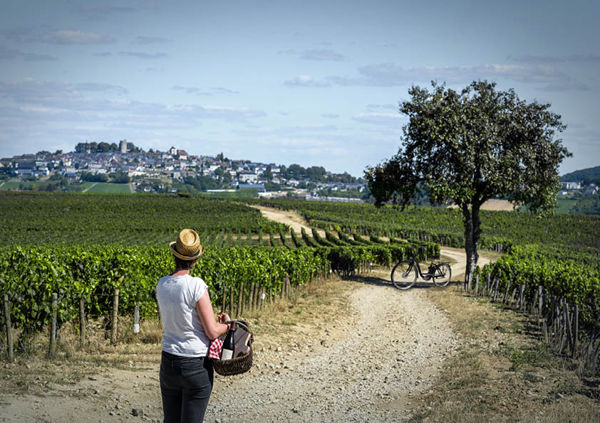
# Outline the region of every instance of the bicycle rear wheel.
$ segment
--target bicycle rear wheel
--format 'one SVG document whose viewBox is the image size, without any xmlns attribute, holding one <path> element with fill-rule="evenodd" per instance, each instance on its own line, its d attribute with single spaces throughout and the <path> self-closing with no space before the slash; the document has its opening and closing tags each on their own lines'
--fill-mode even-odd
<svg viewBox="0 0 600 423">
<path fill-rule="evenodd" d="M 414 263 L 410 261 L 401 261 L 396 264 L 392 270 L 391 275 L 391 280 L 393 285 L 397 288 L 402 290 L 411 288 L 414 284 L 417 278 L 417 275 Z"/>
<path fill-rule="evenodd" d="M 451 268 L 449 264 L 445 263 L 439 263 L 436 267 L 433 277 L 433 281 L 436 286 L 443 287 L 447 286 L 451 279 Z"/>
</svg>

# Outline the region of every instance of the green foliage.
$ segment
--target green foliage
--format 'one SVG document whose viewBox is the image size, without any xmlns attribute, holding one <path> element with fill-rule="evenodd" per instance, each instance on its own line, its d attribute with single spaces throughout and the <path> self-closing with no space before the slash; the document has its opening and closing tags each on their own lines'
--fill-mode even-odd
<svg viewBox="0 0 600 423">
<path fill-rule="evenodd" d="M 581 315 L 580 319 L 582 326 L 591 326 L 600 312 L 600 263 L 598 259 L 598 252 L 581 253 L 569 258 L 557 254 L 552 250 L 548 251 L 533 245 L 517 246 L 511 249 L 510 253 L 504 255 L 494 264 L 486 265 L 481 272 L 484 277 L 498 278 L 500 282 L 500 290 L 504 290 L 509 282 L 513 287 L 525 284 L 525 296 L 532 302 L 540 285 L 552 295 L 559 298 L 566 298 L 569 304 L 578 305 Z"/>
<path fill-rule="evenodd" d="M 50 306 L 52 292 L 59 293 L 59 317 L 62 322 L 75 319 L 78 314 L 79 299 L 83 297 L 86 301 L 88 313 L 93 316 L 107 316 L 111 308 L 114 288 L 119 288 L 119 313 L 130 314 L 138 300 L 141 305 L 142 317 L 155 314 L 157 310 L 153 292 L 159 279 L 173 271 L 174 263 L 168 248 L 148 247 L 89 246 L 84 247 L 13 247 L 0 250 L 0 295 L 8 294 L 12 304 L 11 314 L 14 325 L 30 332 L 39 331 L 48 324 L 51 316 Z M 240 247 L 207 249 L 192 273 L 203 278 L 208 285 L 213 303 L 219 303 L 223 286 L 234 287 L 236 294 L 242 282 L 249 289 L 252 283 L 265 287 L 268 293 L 280 292 L 284 276 L 288 277 L 293 286 L 302 285 L 321 272 L 328 264 L 325 257 L 317 250 L 304 248 L 297 249 Z"/>
<path fill-rule="evenodd" d="M 301 229 L 302 240 L 307 246 L 314 247 L 318 247 L 319 245 L 315 240 L 314 238 L 309 236 L 303 226 Z"/>
<path fill-rule="evenodd" d="M 303 241 L 302 238 L 299 238 L 296 233 L 292 228 L 290 231 L 293 243 L 296 248 L 299 248 L 306 245 Z"/>
<path fill-rule="evenodd" d="M 134 245 L 162 245 L 173 240 L 178 231 L 186 227 L 193 228 L 199 233 L 239 232 L 243 231 L 273 233 L 286 230 L 286 226 L 263 219 L 259 211 L 234 201 L 203 198 L 189 198 L 166 195 L 88 195 L 33 193 L 2 193 L 0 195 L 0 245 L 54 245 L 59 244 L 92 245 L 101 244 L 129 246 Z"/>
<path fill-rule="evenodd" d="M 354 234 L 360 243 L 359 234 L 370 236 L 408 239 L 412 241 L 430 241 L 457 248 L 464 247 L 464 231 L 462 215 L 459 210 L 439 207 L 408 207 L 403 210 L 398 206 L 385 206 L 378 209 L 366 204 L 335 204 L 324 202 L 304 202 L 289 200 L 272 200 L 263 204 L 284 209 L 294 209 L 301 213 L 311 225 L 325 229 L 338 225 L 342 232 L 337 232 L 342 239 L 343 232 Z M 489 211 L 481 210 L 482 227 L 484 231 L 480 244 L 485 249 L 508 251 L 511 245 L 536 243 L 547 248 L 559 249 L 564 253 L 568 251 L 585 251 L 589 249 L 600 249 L 600 217 L 564 215 L 538 216 L 527 212 Z"/>
<path fill-rule="evenodd" d="M 315 241 L 319 245 L 327 247 L 333 247 L 336 245 L 335 244 L 320 236 L 319 232 L 314 228 L 312 228 L 312 236 Z"/>
<path fill-rule="evenodd" d="M 573 207 L 568 211 L 573 214 L 590 215 L 600 215 L 600 193 L 592 195 L 585 195 L 581 196 Z"/>
<path fill-rule="evenodd" d="M 413 86 L 409 91 L 412 100 L 401 103 L 401 112 L 408 116 L 409 122 L 404 129 L 404 144 L 397 155 L 381 166 L 370 169 L 366 174 L 370 188 L 378 205 L 393 199 L 405 204 L 417 193 L 421 183 L 433 202 L 444 203 L 451 200 L 462 208 L 464 204 L 478 208 L 485 200 L 496 197 L 507 197 L 512 201 L 528 205 L 531 210 L 551 211 L 558 189 L 558 164 L 570 154 L 555 137 L 556 132 L 565 130 L 559 115 L 549 112 L 549 104 L 527 103 L 519 99 L 513 90 L 496 91 L 494 83 L 479 81 L 471 84 L 459 93 L 433 82 L 431 92 L 423 88 Z"/>
</svg>

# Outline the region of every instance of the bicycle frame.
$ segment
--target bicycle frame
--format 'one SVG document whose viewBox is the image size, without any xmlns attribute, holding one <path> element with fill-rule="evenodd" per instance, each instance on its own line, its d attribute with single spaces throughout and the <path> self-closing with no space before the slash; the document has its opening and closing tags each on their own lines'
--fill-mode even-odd
<svg viewBox="0 0 600 423">
<path fill-rule="evenodd" d="M 415 256 L 412 257 L 411 262 L 411 266 L 414 266 L 419 277 L 421 277 L 423 280 L 428 281 L 434 276 L 435 272 L 435 268 L 437 268 L 437 265 L 433 264 L 432 266 L 434 266 L 433 273 L 432 271 L 431 273 L 429 268 L 427 273 L 423 273 L 420 266 L 420 263 L 415 254 Z"/>
</svg>

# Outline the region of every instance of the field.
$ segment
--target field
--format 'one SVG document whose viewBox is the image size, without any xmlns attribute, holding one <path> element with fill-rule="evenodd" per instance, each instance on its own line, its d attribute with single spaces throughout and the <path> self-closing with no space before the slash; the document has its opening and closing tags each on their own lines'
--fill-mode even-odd
<svg viewBox="0 0 600 423">
<path fill-rule="evenodd" d="M 573 207 L 577 204 L 578 200 L 574 199 L 566 198 L 558 198 L 557 203 L 556 211 L 557 213 L 566 214 L 570 212 Z"/>
<path fill-rule="evenodd" d="M 0 198 L 0 226 L 3 230 L 0 236 L 0 245 L 54 245 L 58 244 L 79 245 L 166 245 L 182 227 L 190 227 L 198 231 L 204 238 L 225 232 L 237 234 L 277 233 L 285 227 L 262 219 L 259 212 L 231 201 L 191 198 L 166 195 L 137 195 L 131 196 L 28 193 L 1 193 Z"/>
<path fill-rule="evenodd" d="M 172 265 L 167 244 L 183 226 L 197 229 L 207 249 L 196 270 L 207 282 L 214 306 L 250 320 L 257 333 L 256 365 L 251 372 L 234 380 L 218 378 L 207 421 L 312 421 L 337 409 L 335 421 L 501 421 L 512 415 L 516 420 L 591 421 L 600 415 L 596 380 L 565 356 L 556 357 L 544 348 L 539 321 L 459 291 L 457 282 L 445 290 L 417 289 L 399 292 L 389 283 L 389 265 L 419 249 L 421 256 L 449 258 L 439 244 L 458 247 L 462 241 L 462 221 L 456 210 L 384 207 L 286 201 L 262 202 L 261 211 L 235 200 L 151 195 L 0 193 L 0 293 L 10 295 L 17 361 L 0 370 L 0 377 L 7 381 L 0 389 L 6 399 L 0 406 L 0 417 L 22 421 L 58 421 L 76 418 L 72 403 L 92 417 L 78 421 L 128 421 L 131 408 L 144 408 L 145 415 L 156 422 L 161 418 L 156 372 L 160 349 L 160 331 L 152 290 L 159 276 L 170 271 Z M 521 212 L 483 212 L 485 247 L 505 253 L 481 251 L 485 258 L 500 259 L 479 273 L 536 288 L 539 284 L 581 306 L 581 327 L 589 329 L 598 311 L 598 220 L 593 217 L 557 216 L 538 218 Z M 59 292 L 58 314 L 62 333 L 54 360 L 45 361 L 51 309 L 48 305 L 52 292 Z M 119 288 L 119 319 L 122 323 L 115 346 L 111 340 L 109 313 L 115 288 Z M 90 326 L 87 342 L 80 347 L 78 328 L 79 303 L 83 297 Z M 144 332 L 136 336 L 131 331 L 131 315 L 139 303 Z M 263 406 L 251 413 L 258 400 Z"/>
<path fill-rule="evenodd" d="M 132 193 L 129 184 L 103 183 L 87 182 L 83 184 L 83 192 L 94 193 Z"/>
<path fill-rule="evenodd" d="M 28 184 L 31 185 L 30 183 L 24 182 L 19 182 L 9 181 L 7 182 L 3 182 L 0 186 L 0 191 L 8 191 L 20 189 L 21 186 L 27 186 Z"/>
</svg>

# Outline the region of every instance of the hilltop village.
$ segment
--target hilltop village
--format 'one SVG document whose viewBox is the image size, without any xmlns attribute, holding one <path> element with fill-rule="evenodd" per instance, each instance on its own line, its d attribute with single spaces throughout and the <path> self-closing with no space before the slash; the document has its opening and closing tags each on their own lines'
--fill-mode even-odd
<svg viewBox="0 0 600 423">
<path fill-rule="evenodd" d="M 16 189 L 27 190 L 36 185 L 38 190 L 59 191 L 78 191 L 77 186 L 85 182 L 129 184 L 132 192 L 159 193 L 196 192 L 218 193 L 251 191 L 264 198 L 292 196 L 310 199 L 359 202 L 368 196 L 365 181 L 345 173 L 335 174 L 316 166 L 305 168 L 295 163 L 289 166 L 225 158 L 222 153 L 215 156 L 203 156 L 190 155 L 186 151 L 172 147 L 165 151 L 152 150 L 145 151 L 122 139 L 119 144 L 102 142 L 78 143 L 74 151 L 66 153 L 60 150 L 53 153 L 46 151 L 0 159 L 0 181 L 20 182 Z"/>
</svg>

